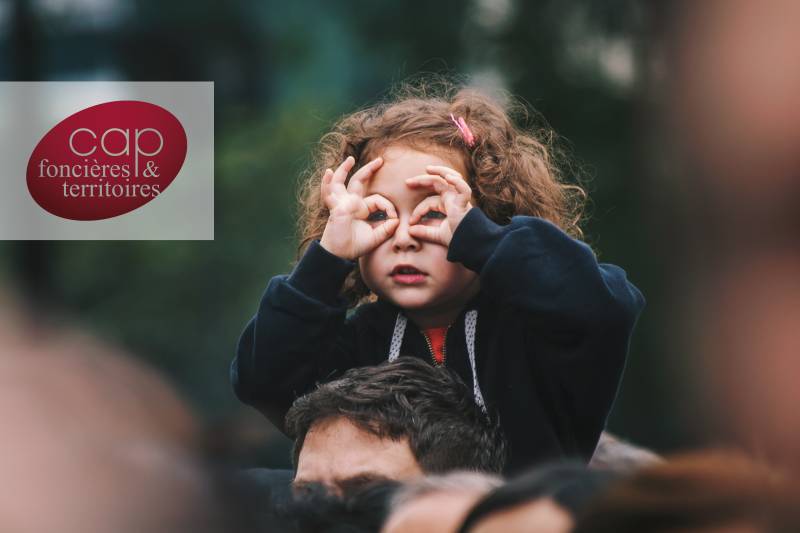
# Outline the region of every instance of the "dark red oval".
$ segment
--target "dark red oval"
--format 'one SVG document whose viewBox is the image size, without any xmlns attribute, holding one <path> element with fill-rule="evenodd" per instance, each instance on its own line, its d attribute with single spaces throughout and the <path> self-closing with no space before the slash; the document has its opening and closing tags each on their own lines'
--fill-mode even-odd
<svg viewBox="0 0 800 533">
<path fill-rule="evenodd" d="M 187 149 L 187 139 L 185 131 L 179 120 L 163 107 L 147 102 L 126 100 L 103 103 L 82 110 L 64 119 L 50 130 L 39 142 L 32 152 L 27 169 L 27 186 L 32 197 L 41 207 L 54 215 L 67 219 L 84 221 L 108 219 L 130 212 L 150 202 L 165 190 L 177 176 L 185 160 Z"/>
</svg>

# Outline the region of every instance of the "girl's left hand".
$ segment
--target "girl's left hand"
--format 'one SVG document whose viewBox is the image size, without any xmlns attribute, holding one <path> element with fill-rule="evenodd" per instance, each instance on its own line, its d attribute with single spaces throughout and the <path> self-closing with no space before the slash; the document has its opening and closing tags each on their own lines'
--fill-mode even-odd
<svg viewBox="0 0 800 533">
<path fill-rule="evenodd" d="M 470 188 L 459 172 L 446 166 L 432 165 L 425 168 L 430 173 L 406 179 L 406 184 L 410 187 L 415 188 L 419 187 L 428 188 L 436 192 L 437 196 L 429 196 L 418 205 L 414 210 L 409 221 L 409 234 L 416 238 L 448 246 L 458 225 L 469 210 L 473 207 L 471 201 L 472 193 Z M 442 220 L 437 224 L 429 223 L 437 220 Z M 434 215 L 437 211 L 440 215 Z"/>
</svg>

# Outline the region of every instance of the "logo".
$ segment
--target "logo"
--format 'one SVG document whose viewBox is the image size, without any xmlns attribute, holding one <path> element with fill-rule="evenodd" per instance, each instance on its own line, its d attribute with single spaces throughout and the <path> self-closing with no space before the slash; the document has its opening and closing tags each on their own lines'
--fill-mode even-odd
<svg viewBox="0 0 800 533">
<path fill-rule="evenodd" d="M 85 221 L 109 219 L 132 211 L 157 198 L 175 179 L 184 163 L 187 151 L 187 138 L 184 128 L 174 115 L 162 107 L 142 101 L 125 100 L 104 103 L 84 109 L 64 119 L 50 130 L 38 143 L 32 153 L 27 165 L 27 187 L 32 198 L 49 213 L 67 219 Z"/>
</svg>

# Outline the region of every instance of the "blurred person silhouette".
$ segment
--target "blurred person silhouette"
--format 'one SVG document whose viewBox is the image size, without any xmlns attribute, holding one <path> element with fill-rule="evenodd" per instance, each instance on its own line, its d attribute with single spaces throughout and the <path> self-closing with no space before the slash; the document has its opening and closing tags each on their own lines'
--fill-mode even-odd
<svg viewBox="0 0 800 533">
<path fill-rule="evenodd" d="M 329 486 L 317 483 L 309 483 L 304 485 L 301 490 L 295 492 L 288 501 L 277 506 L 276 515 L 283 527 L 295 533 L 378 533 L 387 515 L 391 498 L 399 486 L 398 482 L 386 480 L 377 480 L 373 482 L 355 483 L 351 486 L 345 485 L 338 488 L 336 492 L 331 491 Z"/>
<path fill-rule="evenodd" d="M 800 469 L 800 427 L 796 422 L 796 406 L 800 404 L 800 389 L 795 381 L 800 372 L 800 337 L 797 333 L 800 301 L 800 211 L 796 208 L 800 192 L 800 71 L 800 34 L 797 30 L 800 3 L 792 0 L 712 0 L 705 2 L 674 2 L 662 61 L 669 80 L 667 109 L 678 151 L 688 171 L 680 189 L 691 192 L 682 199 L 689 206 L 684 239 L 690 254 L 685 268 L 691 278 L 679 314 L 688 318 L 685 327 L 692 360 L 697 361 L 711 409 L 707 416 L 746 449 Z"/>
<path fill-rule="evenodd" d="M 458 533 L 525 533 L 533 530 L 539 533 L 567 533 L 572 531 L 576 518 L 591 501 L 620 476 L 613 472 L 588 469 L 584 464 L 576 462 L 560 462 L 540 466 L 509 481 L 483 498 L 471 509 L 458 529 Z"/>
<path fill-rule="evenodd" d="M 0 301 L 0 421 L 4 428 L 0 444 L 0 465 L 4 487 L 0 494 L 0 530 L 17 533 L 58 531 L 62 533 L 205 532 L 232 530 L 216 497 L 213 477 L 202 463 L 197 439 L 199 427 L 189 409 L 166 382 L 152 370 L 82 333 L 52 329 L 14 313 L 9 305 Z"/>
<path fill-rule="evenodd" d="M 669 458 L 664 463 L 645 468 L 629 477 L 621 479 L 600 495 L 580 515 L 573 533 L 635 533 L 644 532 L 677 533 L 691 532 L 702 533 L 786 533 L 800 531 L 800 493 L 797 485 L 788 475 L 739 453 L 727 451 L 693 453 Z"/>
<path fill-rule="evenodd" d="M 288 522 L 280 511 L 291 503 L 293 496 L 291 488 L 294 472 L 286 469 L 254 468 L 236 469 L 228 478 L 231 493 L 240 514 L 250 520 L 254 521 L 269 530 L 268 526 L 278 527 L 277 523 L 289 527 Z"/>
<path fill-rule="evenodd" d="M 664 460 L 659 455 L 652 451 L 622 439 L 608 432 L 602 433 L 596 449 L 588 465 L 591 469 L 612 471 L 622 474 L 634 471 L 646 466 L 659 463 Z"/>
<path fill-rule="evenodd" d="M 409 482 L 402 486 L 392 498 L 390 514 L 381 530 L 382 533 L 412 533 L 423 531 L 430 533 L 455 533 L 469 510 L 484 495 L 502 485 L 503 479 L 497 476 L 478 472 L 460 471 L 447 474 L 427 477 Z"/>
</svg>

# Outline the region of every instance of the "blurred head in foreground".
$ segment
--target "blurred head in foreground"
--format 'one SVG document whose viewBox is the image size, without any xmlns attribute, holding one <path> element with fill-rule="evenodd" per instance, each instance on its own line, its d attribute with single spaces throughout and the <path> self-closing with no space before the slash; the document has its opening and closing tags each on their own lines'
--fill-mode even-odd
<svg viewBox="0 0 800 533">
<path fill-rule="evenodd" d="M 800 210 L 796 209 L 800 191 L 800 61 L 799 2 L 792 0 L 712 0 L 697 2 L 663 2 L 671 16 L 663 17 L 661 27 L 667 28 L 663 59 L 667 115 L 681 164 L 668 180 L 683 197 L 674 204 L 688 206 L 684 237 L 689 253 L 684 268 L 694 287 L 679 302 L 686 308 L 674 314 L 687 317 L 684 327 L 691 349 L 687 359 L 699 363 L 704 396 L 708 392 L 709 420 L 733 434 L 738 445 L 800 470 L 800 427 L 796 422 L 796 407 L 800 401 L 796 378 L 800 370 L 800 338 L 797 334 L 797 317 L 800 313 Z"/>
<path fill-rule="evenodd" d="M 270 532 L 287 531 L 294 533 L 377 533 L 385 520 L 391 498 L 399 486 L 399 482 L 387 481 L 377 481 L 349 488 L 343 491 L 334 493 L 325 485 L 314 483 L 305 484 L 302 491 L 295 493 L 289 501 L 278 507 L 277 522 L 265 530 Z"/>
<path fill-rule="evenodd" d="M 475 505 L 469 513 L 458 531 L 464 533 L 510 533 L 534 531 L 541 533 L 566 533 L 572 530 L 576 515 L 601 491 L 618 476 L 610 472 L 591 470 L 581 463 L 552 463 L 535 469 L 512 480 L 489 494 Z"/>
<path fill-rule="evenodd" d="M 295 438 L 294 459 L 297 469 L 294 485 L 296 490 L 309 483 L 322 483 L 336 490 L 378 480 L 407 480 L 429 473 L 442 473 L 454 470 L 472 470 L 498 473 L 504 464 L 504 443 L 496 424 L 491 423 L 475 403 L 470 389 L 450 369 L 433 367 L 421 359 L 402 358 L 376 366 L 351 369 L 339 379 L 321 385 L 314 391 L 296 400 L 287 415 L 286 424 L 289 434 Z"/>
<path fill-rule="evenodd" d="M 598 444 L 589 464 L 589 469 L 602 470 L 616 472 L 622 474 L 635 471 L 643 467 L 662 462 L 662 458 L 654 452 L 621 439 L 605 430 L 600 436 Z"/>
<path fill-rule="evenodd" d="M 195 459 L 194 441 L 196 430 L 194 417 L 159 375 L 87 337 L 37 327 L 0 308 L 0 420 L 4 429 L 0 444 L 0 469 L 3 473 L 3 488 L 0 492 L 0 530 L 20 533 L 50 531 L 73 533 L 193 530 L 203 532 L 220 525 L 212 501 L 210 481 Z"/>
<path fill-rule="evenodd" d="M 391 513 L 381 533 L 411 533 L 421 531 L 432 533 L 455 533 L 470 508 L 480 499 L 492 490 L 502 485 L 502 478 L 489 474 L 462 471 L 439 476 L 430 476 L 407 484 L 393 497 Z"/>
<path fill-rule="evenodd" d="M 581 516 L 575 529 L 575 533 L 612 532 L 620 533 L 654 531 L 667 533 L 692 532 L 778 533 L 800 531 L 800 509 L 797 488 L 784 476 L 764 465 L 732 452 L 704 452 L 678 457 L 659 465 L 647 468 L 627 479 L 620 481 L 595 500 Z"/>
</svg>

